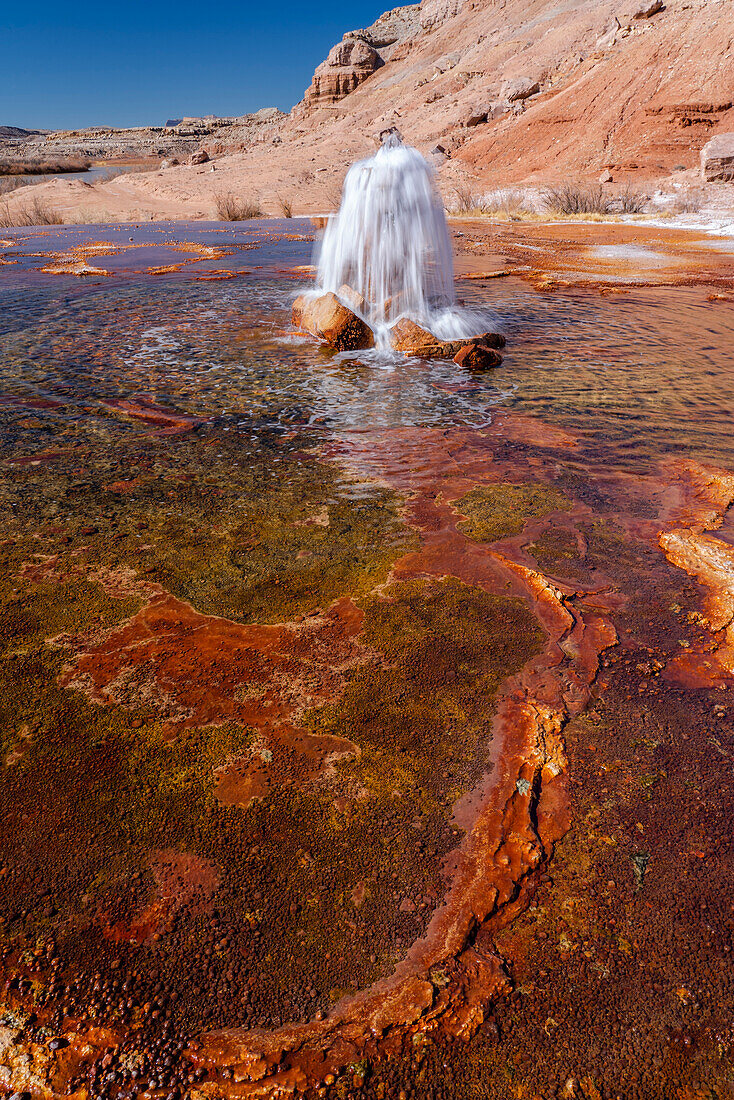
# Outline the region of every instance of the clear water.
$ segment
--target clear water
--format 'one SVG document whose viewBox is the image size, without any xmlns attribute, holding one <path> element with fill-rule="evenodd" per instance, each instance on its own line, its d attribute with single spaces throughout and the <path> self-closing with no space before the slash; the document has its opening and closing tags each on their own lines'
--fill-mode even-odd
<svg viewBox="0 0 734 1100">
<path fill-rule="evenodd" d="M 475 285 L 463 291 L 468 309 L 488 311 L 509 338 L 503 367 L 483 375 L 467 374 L 451 361 L 375 363 L 366 356 L 339 357 L 290 330 L 290 304 L 295 294 L 312 284 L 297 270 L 309 264 L 314 237 L 310 222 L 294 220 L 234 227 L 204 224 L 7 230 L 1 256 L 12 262 L 0 267 L 0 328 L 4 396 L 44 394 L 68 403 L 52 417 L 87 422 L 94 414 L 90 399 L 144 389 L 183 408 L 232 418 L 230 430 L 239 430 L 235 408 L 247 407 L 248 426 L 260 416 L 284 432 L 295 417 L 324 434 L 400 425 L 483 426 L 500 405 L 577 429 L 607 463 L 642 467 L 667 450 L 731 462 L 734 456 L 731 426 L 734 409 L 734 315 L 729 302 L 708 302 L 705 289 L 641 288 L 622 296 L 602 297 L 592 290 L 537 292 L 518 279 L 505 279 L 483 289 Z M 115 256 L 91 256 L 89 262 L 117 273 L 104 279 L 40 275 L 49 253 L 101 238 L 119 250 Z M 144 269 L 189 258 L 169 247 L 177 241 L 218 246 L 230 252 L 220 259 L 197 258 L 178 272 L 153 276 Z M 211 271 L 247 272 L 225 281 L 197 281 Z"/>
</svg>

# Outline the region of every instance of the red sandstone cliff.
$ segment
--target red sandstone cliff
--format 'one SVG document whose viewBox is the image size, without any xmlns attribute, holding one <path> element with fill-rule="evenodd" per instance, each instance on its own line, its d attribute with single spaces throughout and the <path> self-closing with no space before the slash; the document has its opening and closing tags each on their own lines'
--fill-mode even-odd
<svg viewBox="0 0 734 1100">
<path fill-rule="evenodd" d="M 679 166 L 694 167 L 702 145 L 716 133 L 734 129 L 734 0 L 566 0 L 423 0 L 422 4 L 390 12 L 365 32 L 354 32 L 386 59 L 336 104 L 318 95 L 314 85 L 294 114 L 319 138 L 335 137 L 342 127 L 369 129 L 397 118 L 411 140 L 423 145 L 438 140 L 487 182 L 496 177 L 510 181 L 589 174 L 608 166 L 658 175 Z M 328 64 L 320 67 L 320 86 L 327 84 Z M 392 22 L 394 35 L 381 33 Z"/>
</svg>

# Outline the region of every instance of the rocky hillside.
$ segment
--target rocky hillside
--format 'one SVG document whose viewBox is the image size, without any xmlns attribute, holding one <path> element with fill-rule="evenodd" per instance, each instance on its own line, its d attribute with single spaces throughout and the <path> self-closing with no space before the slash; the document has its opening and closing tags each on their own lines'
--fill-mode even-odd
<svg viewBox="0 0 734 1100">
<path fill-rule="evenodd" d="M 375 132 L 396 124 L 407 140 L 433 156 L 446 194 L 461 186 L 479 192 L 496 186 L 604 179 L 647 183 L 698 169 L 700 150 L 712 137 L 734 131 L 734 0 L 424 0 L 385 13 L 370 27 L 347 32 L 318 67 L 302 101 L 289 113 L 237 132 L 231 125 L 188 136 L 214 157 L 214 165 L 170 167 L 75 193 L 71 182 L 44 183 L 50 203 L 72 212 L 81 196 L 85 209 L 103 217 L 212 217 L 218 192 L 258 198 L 265 211 L 276 214 L 286 199 L 297 213 L 323 212 L 337 204 L 342 176 L 353 159 L 373 151 Z"/>
<path fill-rule="evenodd" d="M 288 117 L 275 108 L 265 108 L 257 112 L 233 118 L 206 117 L 171 120 L 164 126 L 120 128 L 101 126 L 59 131 L 29 131 L 14 127 L 0 127 L 0 156 L 9 159 L 17 158 L 46 160 L 67 157 L 84 157 L 94 160 L 110 160 L 129 161 L 188 156 L 206 142 L 216 146 L 242 150 L 270 136 L 274 126 Z"/>
<path fill-rule="evenodd" d="M 700 147 L 716 133 L 734 129 L 734 3 L 730 0 L 538 0 L 423 0 L 422 4 L 393 10 L 367 29 L 351 32 L 330 52 L 294 115 L 323 138 L 345 126 L 372 128 L 397 119 L 409 138 L 420 144 L 438 142 L 483 180 L 526 181 L 599 173 L 603 169 L 654 176 L 697 164 Z"/>
</svg>

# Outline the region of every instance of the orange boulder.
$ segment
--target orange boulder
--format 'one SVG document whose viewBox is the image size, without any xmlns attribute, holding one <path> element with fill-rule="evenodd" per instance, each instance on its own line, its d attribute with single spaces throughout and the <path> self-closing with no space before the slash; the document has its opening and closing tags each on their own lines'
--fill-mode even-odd
<svg viewBox="0 0 734 1100">
<path fill-rule="evenodd" d="M 301 295 L 294 301 L 292 313 L 293 323 L 340 351 L 365 349 L 374 346 L 374 336 L 369 326 L 331 292 L 315 297 Z"/>
</svg>

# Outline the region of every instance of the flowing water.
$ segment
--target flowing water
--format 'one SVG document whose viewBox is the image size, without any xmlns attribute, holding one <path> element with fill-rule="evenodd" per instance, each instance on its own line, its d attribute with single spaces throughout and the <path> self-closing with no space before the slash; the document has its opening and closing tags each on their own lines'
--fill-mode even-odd
<svg viewBox="0 0 734 1100">
<path fill-rule="evenodd" d="M 504 681 L 536 653 L 544 638 L 524 596 L 503 577 L 475 582 L 471 571 L 495 539 L 559 584 L 619 593 L 614 620 L 621 634 L 674 656 L 696 625 L 669 609 L 698 606 L 692 581 L 668 565 L 649 535 L 670 491 L 669 463 L 688 458 L 734 470 L 734 322 L 730 302 L 709 301 L 705 288 L 635 288 L 623 296 L 601 296 L 591 287 L 540 292 L 515 277 L 466 290 L 466 310 L 492 317 L 509 341 L 502 368 L 474 375 L 447 361 L 345 359 L 291 330 L 291 299 L 307 286 L 314 231 L 298 219 L 238 226 L 195 224 L 8 231 L 0 246 L 0 501 L 3 511 L 2 807 L 0 901 L 6 967 L 15 966 L 26 947 L 52 937 L 70 975 L 65 1012 L 87 1011 L 125 1031 L 144 1003 L 158 1005 L 145 1027 L 165 1037 L 221 1026 L 273 1028 L 329 1011 L 340 998 L 392 973 L 445 895 L 445 869 L 464 828 L 452 810 L 486 774 L 494 695 Z M 430 321 L 455 307 L 449 243 L 429 176 L 409 148 L 385 149 L 349 174 L 340 220 L 328 227 L 318 276 L 325 289 L 347 281 L 371 299 L 385 324 L 404 306 Z M 375 251 L 342 220 L 355 203 L 386 246 Z M 388 212 L 400 188 L 419 228 L 409 235 Z M 106 274 L 58 274 L 58 263 L 81 255 Z M 437 540 L 453 507 L 451 538 L 464 540 L 449 564 Z M 734 542 L 730 519 L 717 535 Z M 113 992 L 125 980 L 127 1001 Z"/>
<path fill-rule="evenodd" d="M 365 300 L 362 315 L 375 330 L 378 349 L 389 350 L 388 326 L 405 315 L 446 340 L 483 331 L 481 315 L 458 309 L 456 302 L 452 249 L 442 200 L 436 185 L 434 171 L 419 152 L 391 135 L 374 156 L 354 164 L 346 175 L 339 212 L 329 219 L 320 249 L 317 279 L 319 289 L 337 294 L 347 285 Z"/>
</svg>

